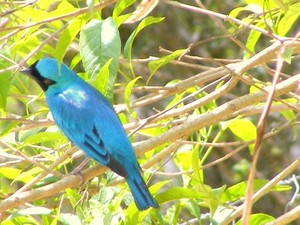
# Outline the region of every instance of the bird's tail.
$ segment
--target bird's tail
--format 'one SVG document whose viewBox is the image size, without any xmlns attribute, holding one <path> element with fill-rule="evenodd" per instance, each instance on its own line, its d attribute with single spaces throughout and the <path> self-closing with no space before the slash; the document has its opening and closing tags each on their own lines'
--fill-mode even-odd
<svg viewBox="0 0 300 225">
<path fill-rule="evenodd" d="M 128 174 L 128 177 L 127 175 L 126 180 L 128 184 L 133 196 L 138 209 L 141 210 L 145 210 L 149 208 L 149 207 L 158 208 L 158 205 L 156 201 L 150 193 L 141 175 L 138 171 L 137 171 L 132 174 Z"/>
</svg>

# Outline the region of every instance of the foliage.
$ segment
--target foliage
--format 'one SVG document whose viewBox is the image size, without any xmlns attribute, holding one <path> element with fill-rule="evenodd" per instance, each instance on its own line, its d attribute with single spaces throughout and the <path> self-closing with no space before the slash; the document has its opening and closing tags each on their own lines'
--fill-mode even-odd
<svg viewBox="0 0 300 225">
<path fill-rule="evenodd" d="M 115 0 L 98 1 L 54 1 L 38 0 L 33 2 L 9 1 L 0 1 L 0 199 L 0 220 L 3 225 L 18 224 L 180 224 L 264 224 L 269 222 L 291 224 L 298 219 L 300 214 L 299 197 L 299 138 L 297 121 L 299 113 L 299 64 L 300 40 L 297 31 L 299 25 L 300 3 L 296 1 L 248 0 L 234 4 L 222 1 L 208 1 L 204 7 L 199 1 Z M 32 64 L 37 60 L 47 56 L 63 61 L 100 91 L 114 104 L 134 146 L 150 190 L 161 207 L 139 212 L 133 202 L 133 198 L 123 180 L 93 161 L 80 165 L 85 158 L 81 151 L 72 146 L 53 122 L 41 90 L 33 81 L 18 72 L 21 68 Z M 82 167 L 79 174 L 75 168 Z"/>
</svg>

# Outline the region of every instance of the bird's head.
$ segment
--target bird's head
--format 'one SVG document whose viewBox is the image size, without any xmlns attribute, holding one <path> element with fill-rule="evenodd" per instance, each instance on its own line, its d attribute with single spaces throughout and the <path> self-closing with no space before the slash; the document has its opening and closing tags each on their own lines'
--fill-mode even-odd
<svg viewBox="0 0 300 225">
<path fill-rule="evenodd" d="M 26 74 L 35 80 L 40 86 L 44 91 L 47 91 L 48 87 L 55 84 L 60 83 L 61 83 L 65 80 L 70 79 L 70 77 L 74 77 L 74 73 L 64 64 L 63 63 L 59 63 L 56 59 L 50 58 L 44 58 L 37 61 L 28 68 L 20 71 L 25 74 Z"/>
</svg>

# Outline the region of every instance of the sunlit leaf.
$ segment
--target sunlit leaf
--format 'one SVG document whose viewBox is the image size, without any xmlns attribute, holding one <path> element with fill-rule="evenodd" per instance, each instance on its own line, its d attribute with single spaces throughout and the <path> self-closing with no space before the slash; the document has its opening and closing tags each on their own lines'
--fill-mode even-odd
<svg viewBox="0 0 300 225">
<path fill-rule="evenodd" d="M 280 112 L 283 117 L 288 121 L 292 121 L 293 120 L 296 118 L 296 115 L 294 111 L 292 110 L 286 110 L 288 111 L 284 111 Z M 296 140 L 298 136 L 299 131 L 298 126 L 299 125 L 295 124 L 293 126 L 294 135 L 293 136 L 293 141 L 297 141 Z M 288 98 L 290 99 L 285 99 L 285 102 L 290 103 L 296 103 L 298 100 L 294 98 Z M 279 101 L 278 104 L 283 104 L 280 102 Z M 273 104 L 277 104 L 277 103 L 273 103 Z"/>
<path fill-rule="evenodd" d="M 225 222 L 225 219 L 231 215 L 234 210 L 233 208 L 228 208 L 224 206 L 220 206 L 222 205 L 218 206 L 213 215 L 211 219 L 213 225 L 214 224 L 221 224 L 224 220 Z"/>
<path fill-rule="evenodd" d="M 270 10 L 271 9 L 276 8 L 278 7 L 273 0 L 268 0 L 264 1 L 258 0 L 246 0 L 244 1 L 248 4 L 246 5 L 255 4 L 256 4 L 260 6 L 262 8 L 266 8 Z"/>
<path fill-rule="evenodd" d="M 22 170 L 14 168 L 6 167 L 1 167 L 0 170 L 0 174 L 2 177 L 6 177 L 6 178 L 14 180 L 22 171 Z"/>
<path fill-rule="evenodd" d="M 269 215 L 261 213 L 256 213 L 258 214 L 254 214 L 250 215 L 250 217 L 249 224 L 254 225 L 259 225 L 266 224 L 270 222 L 274 221 L 275 218 Z M 240 220 L 235 224 L 238 225 L 242 225 L 242 221 Z"/>
<path fill-rule="evenodd" d="M 25 216 L 32 215 L 46 215 L 51 213 L 51 210 L 45 207 L 35 206 L 37 207 L 32 207 L 24 209 L 18 210 L 18 214 L 21 215 L 27 215 Z"/>
<path fill-rule="evenodd" d="M 156 71 L 161 67 L 167 64 L 171 61 L 183 54 L 183 52 L 186 50 L 182 49 L 180 49 L 175 51 L 169 55 L 163 57 L 158 60 L 152 61 L 148 63 L 148 67 L 150 72 L 149 78 L 147 79 L 147 83 L 148 83 Z"/>
<path fill-rule="evenodd" d="M 9 72 L 5 72 L 0 75 L 0 113 L 4 118 L 6 115 L 6 107 L 8 94 L 11 82 L 10 75 L 12 74 Z M 1 59 L 0 62 L 0 69 L 4 69 L 8 67 L 9 65 L 7 62 Z"/>
<path fill-rule="evenodd" d="M 57 43 L 55 51 L 55 55 L 52 55 L 60 62 L 62 62 L 65 54 L 70 45 L 74 40 L 76 36 L 79 32 L 81 28 L 85 23 L 85 20 L 82 18 L 84 17 L 79 17 L 75 19 L 71 21 L 70 21 L 68 26 L 64 31 L 60 33 L 58 42 Z"/>
<path fill-rule="evenodd" d="M 22 181 L 26 183 L 33 179 L 36 175 L 44 171 L 43 170 L 43 169 L 39 167 L 35 167 L 27 171 L 22 172 L 14 179 L 17 180 Z"/>
<path fill-rule="evenodd" d="M 256 126 L 250 121 L 246 119 L 235 119 L 230 122 L 228 128 L 238 137 L 245 141 L 254 140 L 256 139 Z"/>
<path fill-rule="evenodd" d="M 253 142 L 256 138 L 257 133 L 256 126 L 250 121 L 246 119 L 234 119 L 226 122 L 223 124 L 226 124 L 225 127 L 229 128 L 233 134 L 239 138 L 244 141 L 249 141 L 253 140 Z M 252 151 L 254 146 L 254 144 L 250 144 L 249 147 L 250 151 Z"/>
<path fill-rule="evenodd" d="M 297 20 L 299 18 L 300 14 L 300 3 L 296 3 L 292 5 L 291 5 L 288 10 L 287 12 L 280 21 L 278 25 L 277 31 L 278 29 L 278 34 L 282 36 L 286 35 L 287 33 L 291 28 Z"/>
<path fill-rule="evenodd" d="M 192 165 L 193 150 L 192 152 L 191 149 L 192 147 L 189 145 L 184 145 L 178 150 L 180 150 L 176 155 L 174 159 L 175 159 L 174 161 L 177 166 L 184 171 L 191 169 Z"/>
<path fill-rule="evenodd" d="M 202 199 L 208 197 L 203 194 L 192 189 L 181 187 L 173 187 L 175 188 L 170 188 L 167 190 L 156 195 L 156 200 L 160 203 L 167 202 L 171 201 L 185 198 L 196 199 Z"/>
<path fill-rule="evenodd" d="M 125 92 L 125 101 L 127 108 L 129 111 L 129 112 L 133 111 L 131 109 L 130 103 L 130 99 L 131 93 L 135 83 L 140 79 L 143 77 L 139 76 L 137 77 L 132 80 L 126 85 Z"/>
<path fill-rule="evenodd" d="M 286 48 L 282 56 L 284 60 L 285 61 L 289 64 L 291 64 L 291 59 L 294 52 L 293 48 Z"/>
<path fill-rule="evenodd" d="M 191 214 L 192 215 L 196 218 L 194 219 L 197 219 L 198 223 L 201 224 L 201 209 L 199 209 L 199 207 L 197 203 L 197 201 L 190 199 L 192 200 L 187 201 L 185 206 L 189 211 Z"/>
<path fill-rule="evenodd" d="M 80 200 L 81 199 L 81 195 L 77 192 L 79 191 L 73 190 L 68 188 L 68 189 L 65 190 L 66 193 L 69 199 L 72 206 L 75 207 L 76 207 L 76 206 Z"/>
<path fill-rule="evenodd" d="M 62 133 L 58 132 L 40 132 L 27 137 L 24 141 L 24 142 L 28 144 L 33 144 L 40 143 L 48 141 L 54 141 L 60 139 L 65 138 Z"/>
<path fill-rule="evenodd" d="M 55 16 L 59 16 L 67 14 L 75 11 L 77 9 L 68 1 L 59 1 L 59 3 L 55 9 L 51 11 L 51 9 L 49 10 L 48 8 L 49 14 L 51 17 Z"/>
<path fill-rule="evenodd" d="M 230 17 L 238 18 L 239 14 L 242 12 L 246 11 L 250 11 L 250 12 L 258 14 L 263 13 L 263 7 L 258 4 L 249 4 L 244 7 L 238 7 L 233 9 L 229 14 Z"/>
<path fill-rule="evenodd" d="M 195 174 L 196 178 L 197 179 L 202 182 L 203 180 L 203 172 L 199 170 L 200 165 L 199 154 L 199 147 L 198 145 L 194 147 L 192 151 L 192 157 L 191 161 L 193 170 Z"/>
<path fill-rule="evenodd" d="M 92 82 L 93 86 L 99 90 L 105 96 L 109 95 L 108 89 L 110 73 L 109 69 L 111 64 L 113 60 L 113 57 L 106 61 L 106 62 L 101 68 L 98 75 L 96 75 L 94 80 Z"/>
<path fill-rule="evenodd" d="M 236 201 L 244 197 L 245 195 L 246 190 L 247 186 L 247 182 L 243 181 L 243 182 L 238 183 L 226 189 L 221 199 L 224 203 L 228 201 Z M 254 191 L 256 191 L 265 185 L 268 181 L 269 180 L 259 179 L 255 179 L 254 184 Z M 286 191 L 291 189 L 291 186 L 287 185 L 276 185 L 270 190 L 275 191 Z"/>
<path fill-rule="evenodd" d="M 121 43 L 119 33 L 115 21 L 110 17 L 104 20 L 98 20 L 94 19 L 84 26 L 80 34 L 80 53 L 82 60 L 85 69 L 92 81 L 96 79 L 99 74 L 100 68 L 106 64 L 108 60 L 112 59 L 109 68 L 109 80 L 107 85 L 107 94 L 106 96 L 112 103 L 113 99 L 113 88 L 116 76 L 117 76 L 118 62 L 121 50 Z"/>
<path fill-rule="evenodd" d="M 166 127 L 162 125 L 163 126 L 152 127 L 148 128 L 144 128 L 140 130 L 139 129 L 139 133 L 152 137 L 156 137 L 161 134 L 165 132 L 167 129 L 167 127 Z"/>
<path fill-rule="evenodd" d="M 152 17 L 148 17 L 144 19 L 139 23 L 139 24 L 132 34 L 130 36 L 126 42 L 125 44 L 124 51 L 124 57 L 128 59 L 131 66 L 131 70 L 132 74 L 134 74 L 131 63 L 132 52 L 132 48 L 133 42 L 138 33 L 143 29 L 148 26 L 152 24 L 153 24 L 161 22 L 164 18 L 160 17 L 158 18 Z"/>
<path fill-rule="evenodd" d="M 259 89 L 259 87 L 262 88 L 264 87 L 264 84 L 258 83 L 253 83 L 256 85 L 251 85 L 249 89 L 249 93 L 255 93 L 261 91 L 261 89 Z"/>
<path fill-rule="evenodd" d="M 118 18 L 116 17 L 119 17 L 121 13 L 131 5 L 137 1 L 135 0 L 124 0 L 120 1 L 117 1 L 117 2 L 114 8 L 113 14 L 113 18 L 116 19 Z"/>
<path fill-rule="evenodd" d="M 261 35 L 261 33 L 255 30 L 251 30 L 248 37 L 246 44 L 247 49 L 252 53 L 247 52 L 249 51 L 245 51 L 245 57 L 243 58 L 248 59 L 253 55 L 251 54 L 255 53 L 255 48 L 256 44 L 258 41 Z"/>
<path fill-rule="evenodd" d="M 82 225 L 82 224 L 79 217 L 76 215 L 69 213 L 61 213 L 59 217 L 59 221 L 64 225 L 71 225 L 69 224 L 76 225 Z"/>
</svg>

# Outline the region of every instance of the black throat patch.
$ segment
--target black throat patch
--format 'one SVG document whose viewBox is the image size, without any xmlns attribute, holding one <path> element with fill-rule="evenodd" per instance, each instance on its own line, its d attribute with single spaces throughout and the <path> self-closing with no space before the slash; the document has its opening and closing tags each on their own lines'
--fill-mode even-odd
<svg viewBox="0 0 300 225">
<path fill-rule="evenodd" d="M 46 78 L 42 76 L 40 72 L 36 69 L 36 64 L 39 62 L 37 61 L 29 67 L 29 76 L 35 80 L 42 89 L 42 90 L 46 92 L 49 86 L 50 86 L 57 83 L 56 82 L 52 80 Z"/>
</svg>

